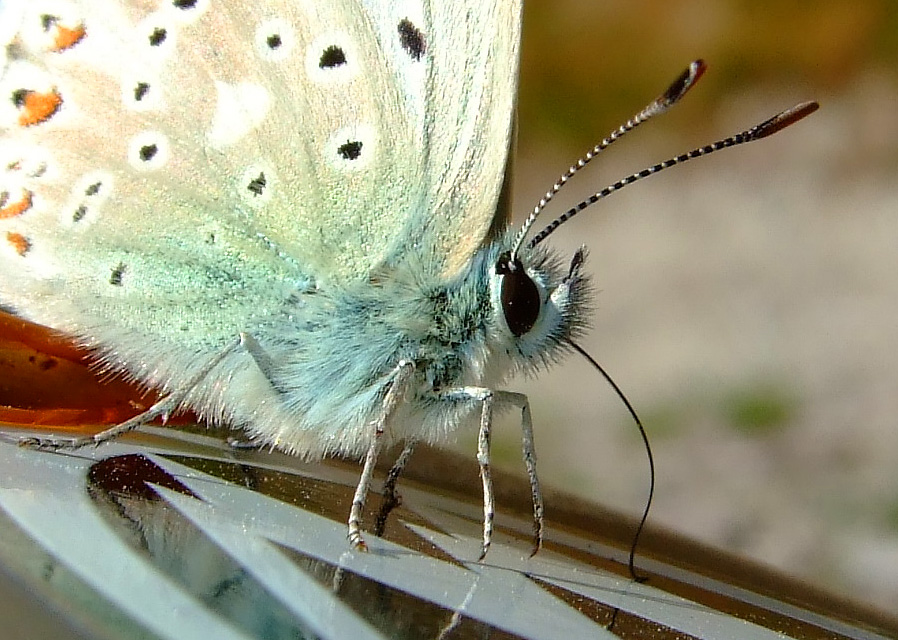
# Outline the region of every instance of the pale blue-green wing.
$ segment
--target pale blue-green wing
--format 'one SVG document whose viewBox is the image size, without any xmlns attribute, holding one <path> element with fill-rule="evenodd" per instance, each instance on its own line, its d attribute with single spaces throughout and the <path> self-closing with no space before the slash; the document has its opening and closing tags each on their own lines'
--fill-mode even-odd
<svg viewBox="0 0 898 640">
<path fill-rule="evenodd" d="M 486 2 L 482 0 L 362 0 L 358 3 L 336 2 L 301 3 L 290 25 L 307 20 L 310 28 L 295 29 L 295 55 L 277 54 L 278 74 L 299 73 L 278 83 L 277 103 L 290 109 L 267 122 L 244 141 L 235 141 L 233 158 L 245 160 L 260 151 L 252 145 L 263 142 L 258 164 L 272 173 L 272 203 L 260 208 L 253 217 L 280 248 L 313 268 L 319 280 L 367 279 L 375 267 L 402 259 L 406 250 L 433 247 L 432 255 L 445 256 L 444 270 L 453 271 L 469 260 L 490 227 L 504 173 L 516 89 L 521 13 L 520 1 Z M 302 152 L 282 143 L 284 132 L 298 132 Z M 251 177 L 257 173 L 255 168 L 233 167 Z"/>
<path fill-rule="evenodd" d="M 405 253 L 413 249 L 435 259 L 431 264 L 448 275 L 465 265 L 487 235 L 495 215 L 509 151 L 517 83 L 522 8 L 520 0 L 441 2 L 437 0 L 424 3 L 422 16 L 408 21 L 421 26 L 415 37 L 390 41 L 390 58 L 399 61 L 408 103 L 416 119 L 423 117 L 422 147 L 416 151 L 422 174 L 419 188 L 415 189 L 410 209 L 399 216 L 400 229 L 386 258 L 391 261 L 401 261 Z M 412 2 L 394 4 L 363 0 L 377 18 L 385 41 L 401 16 L 415 16 Z M 401 192 L 403 182 L 393 183 Z M 391 211 L 389 196 L 384 206 Z"/>
<path fill-rule="evenodd" d="M 252 67 L 252 43 L 241 43 L 245 56 L 224 51 L 234 41 L 236 25 L 222 28 L 212 2 L 175 0 L 162 3 L 27 1 L 14 3 L 17 28 L 7 36 L 0 95 L 0 301 L 33 319 L 109 346 L 144 334 L 192 349 L 216 348 L 274 314 L 291 289 L 308 284 L 298 263 L 286 260 L 253 222 L 253 212 L 235 188 L 246 177 L 232 172 L 234 162 L 220 148 L 224 140 L 270 118 L 270 102 L 241 70 Z M 248 113 L 253 117 L 219 126 L 234 111 Z M 221 78 L 216 70 L 229 66 L 234 74 Z"/>
<path fill-rule="evenodd" d="M 216 346 L 273 318 L 292 291 L 320 283 L 361 278 L 423 237 L 448 255 L 448 269 L 467 260 L 488 229 L 503 171 L 515 83 L 520 13 L 519 3 L 449 2 L 437 4 L 329 1 L 221 3 L 214 0 L 143 2 L 13 0 L 17 29 L 4 28 L 6 58 L 0 80 L 0 301 L 43 323 L 104 341 L 133 331 L 196 347 Z"/>
</svg>

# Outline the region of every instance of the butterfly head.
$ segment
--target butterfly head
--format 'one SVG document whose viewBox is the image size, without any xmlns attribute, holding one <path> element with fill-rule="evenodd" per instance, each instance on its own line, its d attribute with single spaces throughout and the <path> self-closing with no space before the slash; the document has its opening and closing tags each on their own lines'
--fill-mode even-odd
<svg viewBox="0 0 898 640">
<path fill-rule="evenodd" d="M 513 369 L 528 372 L 552 363 L 564 352 L 568 342 L 583 333 L 587 325 L 589 301 L 592 297 L 589 279 L 583 272 L 586 255 L 586 248 L 579 248 L 567 264 L 558 256 L 539 245 L 514 252 L 511 248 L 515 237 L 511 234 L 494 244 L 491 254 L 490 275 L 492 304 L 499 342 L 513 362 Z"/>
</svg>

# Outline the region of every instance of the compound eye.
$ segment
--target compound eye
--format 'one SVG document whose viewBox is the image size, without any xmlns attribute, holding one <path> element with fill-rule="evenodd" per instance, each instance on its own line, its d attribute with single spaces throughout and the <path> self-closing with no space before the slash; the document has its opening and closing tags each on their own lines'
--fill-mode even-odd
<svg viewBox="0 0 898 640">
<path fill-rule="evenodd" d="M 504 253 L 499 258 L 496 268 L 497 274 L 501 276 L 500 295 L 503 313 L 507 324 L 514 336 L 519 337 L 527 333 L 534 325 L 538 319 L 541 308 L 541 301 L 538 287 L 526 272 L 519 259 L 512 259 L 509 253 Z"/>
</svg>

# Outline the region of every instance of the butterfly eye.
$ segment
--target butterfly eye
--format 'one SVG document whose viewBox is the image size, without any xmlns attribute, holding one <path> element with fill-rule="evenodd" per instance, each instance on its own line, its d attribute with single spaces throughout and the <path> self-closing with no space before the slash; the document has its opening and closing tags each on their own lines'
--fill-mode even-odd
<svg viewBox="0 0 898 640">
<path fill-rule="evenodd" d="M 527 273 L 519 259 L 512 260 L 509 253 L 504 253 L 500 257 L 496 266 L 496 273 L 502 277 L 500 288 L 500 296 L 504 317 L 509 328 L 516 337 L 522 336 L 532 328 L 538 319 L 541 307 L 541 299 L 538 287 Z"/>
</svg>

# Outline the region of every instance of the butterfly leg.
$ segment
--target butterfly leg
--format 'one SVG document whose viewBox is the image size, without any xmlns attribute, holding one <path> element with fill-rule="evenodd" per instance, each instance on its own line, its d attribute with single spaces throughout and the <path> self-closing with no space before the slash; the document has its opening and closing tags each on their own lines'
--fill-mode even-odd
<svg viewBox="0 0 898 640">
<path fill-rule="evenodd" d="M 270 383 L 273 379 L 274 365 L 272 359 L 257 340 L 250 334 L 242 331 L 239 335 L 240 346 L 250 355 L 261 372 Z"/>
<path fill-rule="evenodd" d="M 384 398 L 381 404 L 381 410 L 379 415 L 372 425 L 374 432 L 366 455 L 362 472 L 352 502 L 348 523 L 348 538 L 352 547 L 364 550 L 368 549 L 361 534 L 361 525 L 362 513 L 382 443 L 382 439 L 387 423 L 393 415 L 397 406 L 407 394 L 415 370 L 414 363 L 403 359 L 393 371 L 392 378 L 389 382 Z"/>
<path fill-rule="evenodd" d="M 495 500 L 491 473 L 490 458 L 492 415 L 492 407 L 494 400 L 494 393 L 490 390 L 485 390 L 488 392 L 482 396 L 481 421 L 478 437 L 477 457 L 480 468 L 483 489 L 484 513 L 482 547 L 479 560 L 483 560 L 490 546 L 492 537 L 495 512 Z"/>
<path fill-rule="evenodd" d="M 484 558 L 491 544 L 495 511 L 495 502 L 490 463 L 490 450 L 493 403 L 509 404 L 522 410 L 522 440 L 523 456 L 531 489 L 533 512 L 534 547 L 531 556 L 541 548 L 542 542 L 544 511 L 543 499 L 536 470 L 536 458 L 533 435 L 532 422 L 528 399 L 525 394 L 503 391 L 496 391 L 480 387 L 463 387 L 446 393 L 445 396 L 454 400 L 473 400 L 481 403 L 481 416 L 477 455 L 483 488 L 484 512 L 482 547 L 480 561 Z"/>
<path fill-rule="evenodd" d="M 19 445 L 29 447 L 54 450 L 63 449 L 75 449 L 90 445 L 97 445 L 114 439 L 126 433 L 136 429 L 160 417 L 164 420 L 172 413 L 177 410 L 189 392 L 199 384 L 213 369 L 238 348 L 239 343 L 235 342 L 214 358 L 180 389 L 169 394 L 159 400 L 148 409 L 126 421 L 91 436 L 72 438 L 62 438 L 53 436 L 43 437 L 27 437 L 19 440 Z"/>
<path fill-rule="evenodd" d="M 493 406 L 497 393 L 491 389 L 483 387 L 462 387 L 442 393 L 444 398 L 455 401 L 473 401 L 481 403 L 481 416 L 478 437 L 477 459 L 479 464 L 483 490 L 484 515 L 481 553 L 478 560 L 483 559 L 488 551 L 491 543 L 495 511 L 495 501 L 490 462 L 491 431 L 492 423 Z"/>
<path fill-rule="evenodd" d="M 497 393 L 497 400 L 518 407 L 521 411 L 522 449 L 523 458 L 529 479 L 533 509 L 533 525 L 534 545 L 531 556 L 537 553 L 542 546 L 544 517 L 544 505 L 536 468 L 536 456 L 531 413 L 528 399 L 526 395 L 519 393 L 502 391 Z"/>
<path fill-rule="evenodd" d="M 376 536 L 381 537 L 385 531 L 386 523 L 389 515 L 393 509 L 401 504 L 401 498 L 396 491 L 396 484 L 398 480 L 413 452 L 417 443 L 416 441 L 411 441 L 406 443 L 402 451 L 394 464 L 391 468 L 384 483 L 382 493 L 383 498 L 380 510 L 376 519 L 373 531 Z"/>
</svg>

